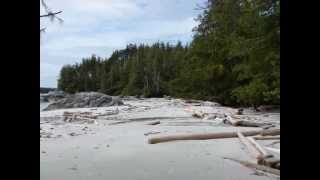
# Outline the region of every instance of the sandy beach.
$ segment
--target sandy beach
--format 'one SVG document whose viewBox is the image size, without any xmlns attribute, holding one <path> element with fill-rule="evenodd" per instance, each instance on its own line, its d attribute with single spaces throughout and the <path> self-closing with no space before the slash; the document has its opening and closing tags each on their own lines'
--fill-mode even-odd
<svg viewBox="0 0 320 180">
<path fill-rule="evenodd" d="M 64 109 L 40 112 L 40 176 L 42 180 L 83 180 L 87 179 L 96 180 L 104 180 L 108 179 L 117 180 L 167 180 L 195 179 L 210 180 L 214 179 L 225 180 L 251 180 L 280 179 L 273 175 L 266 175 L 256 174 L 251 170 L 239 164 L 229 160 L 223 159 L 223 157 L 230 157 L 245 160 L 250 158 L 237 138 L 227 139 L 179 141 L 156 144 L 147 144 L 148 138 L 163 134 L 187 133 L 196 132 L 230 132 L 238 129 L 243 130 L 259 129 L 261 128 L 235 127 L 224 124 L 220 119 L 209 120 L 192 117 L 192 113 L 186 110 L 200 110 L 207 113 L 234 113 L 236 109 L 220 106 L 210 102 L 200 104 L 188 104 L 179 99 L 151 98 L 143 99 L 124 100 L 125 105 L 117 106 L 94 108 Z M 61 117 L 65 111 L 72 112 L 90 112 L 94 113 L 117 112 L 117 114 L 99 117 L 95 123 L 77 122 L 64 122 Z M 244 114 L 255 121 L 264 122 L 272 122 L 280 126 L 280 112 L 257 113 L 245 108 Z M 120 121 L 140 118 L 144 120 L 120 124 L 111 124 Z M 149 121 L 160 120 L 161 124 L 154 126 L 146 125 Z M 40 104 L 41 110 L 48 104 Z M 268 144 L 273 141 L 264 141 L 260 143 Z M 274 147 L 281 148 L 278 143 Z"/>
</svg>

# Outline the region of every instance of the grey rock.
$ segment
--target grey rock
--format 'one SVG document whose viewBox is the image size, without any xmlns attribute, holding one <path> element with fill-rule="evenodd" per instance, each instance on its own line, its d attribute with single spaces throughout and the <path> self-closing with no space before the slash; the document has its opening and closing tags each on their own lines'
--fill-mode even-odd
<svg viewBox="0 0 320 180">
<path fill-rule="evenodd" d="M 124 104 L 120 98 L 118 97 L 113 97 L 102 93 L 94 92 L 80 92 L 82 93 L 78 93 L 71 95 L 69 95 L 64 98 L 57 101 L 51 104 L 43 110 L 45 110 L 63 109 L 68 108 L 81 108 L 100 107 L 104 107 L 118 105 L 122 105 Z"/>
</svg>

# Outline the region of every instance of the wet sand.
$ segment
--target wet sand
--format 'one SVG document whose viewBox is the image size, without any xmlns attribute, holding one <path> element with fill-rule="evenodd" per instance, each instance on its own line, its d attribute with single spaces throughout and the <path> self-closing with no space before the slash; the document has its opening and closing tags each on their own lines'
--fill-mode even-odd
<svg viewBox="0 0 320 180">
<path fill-rule="evenodd" d="M 138 107 L 131 110 L 126 106 L 100 108 L 74 109 L 40 112 L 42 119 L 40 123 L 41 129 L 50 134 L 50 138 L 40 138 L 40 176 L 42 180 L 51 180 L 62 179 L 71 180 L 75 179 L 80 180 L 84 179 L 101 180 L 109 179 L 116 180 L 154 180 L 173 179 L 177 180 L 186 179 L 197 179 L 210 180 L 214 179 L 225 180 L 252 180 L 279 179 L 273 176 L 255 176 L 253 171 L 234 162 L 222 158 L 231 157 L 247 161 L 250 157 L 236 138 L 232 139 L 189 141 L 179 141 L 156 144 L 147 144 L 148 138 L 159 134 L 145 136 L 144 133 L 155 132 L 160 132 L 164 134 L 192 132 L 207 132 L 232 131 L 236 128 L 211 121 L 214 125 L 199 125 L 205 120 L 191 118 L 191 113 L 184 111 L 187 106 L 179 101 L 160 99 L 149 99 L 136 101 L 124 101 L 128 104 Z M 47 118 L 60 115 L 65 111 L 87 111 L 104 112 L 108 110 L 113 110 L 117 108 L 121 113 L 108 117 L 103 120 L 98 120 L 98 124 L 63 123 L 57 120 Z M 117 120 L 124 120 L 129 118 L 148 117 L 187 117 L 176 119 L 161 119 L 161 124 L 154 126 L 146 125 L 146 121 L 121 124 L 112 126 L 108 124 Z M 229 108 L 208 106 L 191 106 L 209 112 L 226 111 L 233 111 Z M 273 113 L 268 115 L 257 115 L 269 121 L 279 121 L 279 113 Z M 195 122 L 195 124 L 186 126 L 177 122 Z M 256 128 L 241 128 L 245 130 Z"/>
</svg>

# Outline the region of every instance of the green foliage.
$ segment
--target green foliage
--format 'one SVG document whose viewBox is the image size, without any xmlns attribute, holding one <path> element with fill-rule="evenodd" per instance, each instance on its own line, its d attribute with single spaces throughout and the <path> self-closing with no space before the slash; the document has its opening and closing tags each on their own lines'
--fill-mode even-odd
<svg viewBox="0 0 320 180">
<path fill-rule="evenodd" d="M 280 49 L 279 45 L 280 39 L 280 19 L 279 0 L 258 0 L 254 1 L 242 0 L 209 0 L 202 14 L 198 16 L 199 25 L 194 28 L 194 37 L 190 45 L 183 46 L 180 41 L 174 45 L 167 43 L 157 42 L 150 46 L 142 44 L 138 46 L 130 43 L 125 49 L 115 51 L 109 58 L 104 60 L 95 56 L 84 59 L 80 64 L 64 66 L 61 71 L 58 83 L 59 88 L 68 92 L 89 91 L 98 91 L 113 95 L 143 95 L 147 97 L 159 97 L 166 94 L 177 97 L 217 100 L 226 105 L 234 105 L 257 106 L 263 104 L 280 104 Z"/>
</svg>

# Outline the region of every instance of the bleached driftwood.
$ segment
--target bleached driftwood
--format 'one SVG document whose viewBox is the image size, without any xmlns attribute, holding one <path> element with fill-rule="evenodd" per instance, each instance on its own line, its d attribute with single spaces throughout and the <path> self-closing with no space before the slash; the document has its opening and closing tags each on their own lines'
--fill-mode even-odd
<svg viewBox="0 0 320 180">
<path fill-rule="evenodd" d="M 230 138 L 234 138 L 238 137 L 237 132 L 220 132 L 218 133 L 198 133 L 184 134 L 170 135 L 154 137 L 150 138 L 148 141 L 149 144 L 154 144 L 164 142 L 180 140 L 200 140 L 217 139 Z M 258 130 L 244 131 L 241 133 L 245 136 L 254 136 L 259 134 L 268 135 L 279 135 L 280 133 L 280 129 L 270 129 L 268 130 Z"/>
<path fill-rule="evenodd" d="M 227 116 L 227 119 L 226 117 L 225 122 L 227 122 L 234 126 L 252 127 L 264 127 L 268 125 L 273 125 L 271 124 L 266 123 L 252 122 L 254 121 L 238 120 L 241 118 L 235 117 L 237 118 L 233 118 L 236 116 Z"/>
<path fill-rule="evenodd" d="M 110 123 L 108 124 L 110 125 L 114 125 L 127 123 L 136 122 L 148 121 L 152 120 L 167 119 L 175 119 L 186 118 L 184 117 L 144 117 L 142 118 L 133 118 L 121 121 Z"/>
<path fill-rule="evenodd" d="M 149 136 L 147 135 L 162 133 L 160 132 L 147 132 L 149 133 L 144 133 L 145 136 Z"/>
<path fill-rule="evenodd" d="M 280 162 L 280 158 L 278 158 L 273 156 L 271 157 L 264 158 L 259 161 L 258 160 L 258 164 L 266 166 L 273 168 L 280 169 L 278 166 L 279 166 Z"/>
<path fill-rule="evenodd" d="M 269 147 L 264 147 L 265 149 L 269 151 L 280 155 L 280 149 L 273 148 Z"/>
<path fill-rule="evenodd" d="M 280 139 L 280 136 L 257 136 L 253 137 L 255 140 L 276 140 Z"/>
<path fill-rule="evenodd" d="M 258 143 L 251 137 L 249 137 L 247 138 L 250 143 L 259 151 L 261 156 L 264 157 L 270 156 L 270 153 L 269 153 Z"/>
<path fill-rule="evenodd" d="M 272 168 L 266 166 L 260 165 L 253 163 L 249 162 L 236 159 L 232 158 L 224 157 L 224 159 L 233 160 L 231 161 L 237 162 L 243 165 L 244 166 L 249 168 L 255 171 L 257 170 L 273 174 L 279 176 L 280 176 L 280 170 Z"/>
<path fill-rule="evenodd" d="M 254 145 L 250 143 L 248 139 L 249 138 L 247 138 L 239 131 L 238 130 L 237 135 L 240 141 L 246 148 L 250 154 L 253 159 L 258 160 L 262 155 L 262 153 L 258 151 L 258 149 L 253 146 Z"/>
<path fill-rule="evenodd" d="M 94 124 L 98 123 L 96 121 L 97 115 L 92 115 L 92 112 L 67 112 L 67 111 L 63 113 L 64 121 L 69 122 L 80 121 L 84 121 L 88 123 L 96 123 Z"/>
</svg>

